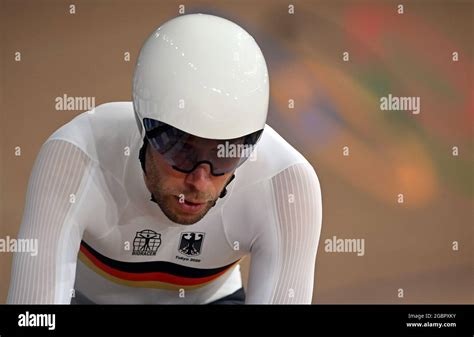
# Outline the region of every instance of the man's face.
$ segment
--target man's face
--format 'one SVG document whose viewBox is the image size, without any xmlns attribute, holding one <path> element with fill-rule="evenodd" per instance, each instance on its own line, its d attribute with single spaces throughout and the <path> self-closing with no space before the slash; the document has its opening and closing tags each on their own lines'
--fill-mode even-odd
<svg viewBox="0 0 474 337">
<path fill-rule="evenodd" d="M 203 218 L 216 202 L 227 183 L 232 176 L 233 172 L 228 173 L 221 176 L 212 176 L 209 164 L 201 164 L 195 170 L 188 174 L 177 171 L 170 166 L 153 147 L 149 144 L 146 150 L 146 158 L 145 162 L 146 174 L 144 175 L 145 183 L 148 189 L 153 195 L 165 215 L 173 222 L 185 225 L 191 225 Z"/>
</svg>

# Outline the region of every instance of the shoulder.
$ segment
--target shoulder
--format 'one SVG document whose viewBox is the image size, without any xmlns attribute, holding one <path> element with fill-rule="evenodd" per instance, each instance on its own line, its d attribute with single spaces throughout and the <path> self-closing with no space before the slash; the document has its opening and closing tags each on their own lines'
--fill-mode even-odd
<svg viewBox="0 0 474 337">
<path fill-rule="evenodd" d="M 260 183 L 265 181 L 269 181 L 281 172 L 290 167 L 299 164 L 303 164 L 310 169 L 313 169 L 304 156 L 268 125 L 266 125 L 261 139 L 258 143 L 251 157 L 240 167 L 235 171 L 235 176 L 234 193 L 246 189 L 248 186 Z"/>
<path fill-rule="evenodd" d="M 123 143 L 129 142 L 133 134 L 138 134 L 133 112 L 133 106 L 131 102 L 113 102 L 102 104 L 89 111 L 82 113 L 66 124 L 61 127 L 52 134 L 48 140 L 61 140 L 72 143 L 93 159 L 97 160 L 101 150 L 105 147 L 113 149 L 117 148 Z"/>
<path fill-rule="evenodd" d="M 245 247 L 249 250 L 255 240 L 259 237 L 275 238 L 283 213 L 288 214 L 293 217 L 302 218 L 299 213 L 304 211 L 306 215 L 313 217 L 321 210 L 321 197 L 319 180 L 313 166 L 292 146 L 275 131 L 267 125 L 261 139 L 256 148 L 257 153 L 255 161 L 249 160 L 236 170 L 236 177 L 229 187 L 228 197 L 223 208 L 224 222 L 227 233 L 234 240 L 247 243 Z"/>
<path fill-rule="evenodd" d="M 121 177 L 123 173 L 123 169 L 128 159 L 127 150 L 132 153 L 138 145 L 140 137 L 134 115 L 133 105 L 132 102 L 112 102 L 99 105 L 92 110 L 83 113 L 77 116 L 72 120 L 58 129 L 50 136 L 46 142 L 53 140 L 58 140 L 70 143 L 78 148 L 94 162 L 104 169 L 113 173 L 114 176 Z"/>
</svg>

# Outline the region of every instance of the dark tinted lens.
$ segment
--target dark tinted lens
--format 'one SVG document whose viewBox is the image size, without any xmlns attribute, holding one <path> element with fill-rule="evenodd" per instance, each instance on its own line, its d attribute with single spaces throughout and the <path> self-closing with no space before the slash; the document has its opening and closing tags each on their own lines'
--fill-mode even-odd
<svg viewBox="0 0 474 337">
<path fill-rule="evenodd" d="M 188 134 L 165 123 L 150 119 L 145 118 L 144 123 L 146 135 L 153 147 L 171 166 L 179 171 L 189 173 L 202 163 L 210 164 L 212 175 L 221 175 L 233 171 L 245 161 L 251 154 L 254 146 L 257 142 L 263 130 L 261 130 L 240 138 L 225 140 L 216 140 L 203 138 Z"/>
</svg>

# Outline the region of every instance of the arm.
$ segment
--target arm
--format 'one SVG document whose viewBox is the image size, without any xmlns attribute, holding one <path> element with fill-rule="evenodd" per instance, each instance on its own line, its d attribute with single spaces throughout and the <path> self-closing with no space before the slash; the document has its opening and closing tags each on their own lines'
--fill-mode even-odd
<svg viewBox="0 0 474 337">
<path fill-rule="evenodd" d="M 321 227 L 322 213 L 321 194 L 318 177 L 309 163 L 299 163 L 284 170 L 273 177 L 265 194 L 265 199 L 269 199 L 267 220 L 255 238 L 251 248 L 251 262 L 248 289 L 247 303 L 299 304 L 303 303 L 308 304 L 312 302 L 315 262 Z"/>
<path fill-rule="evenodd" d="M 38 250 L 36 257 L 28 253 L 14 253 L 10 285 L 7 303 L 16 304 L 33 304 L 70 303 L 75 277 L 77 255 L 84 229 L 75 224 L 72 216 L 78 204 L 83 187 L 90 173 L 91 159 L 73 144 L 59 140 L 50 140 L 43 145 L 37 158 L 29 181 L 23 217 L 18 236 L 19 239 L 37 239 Z"/>
</svg>

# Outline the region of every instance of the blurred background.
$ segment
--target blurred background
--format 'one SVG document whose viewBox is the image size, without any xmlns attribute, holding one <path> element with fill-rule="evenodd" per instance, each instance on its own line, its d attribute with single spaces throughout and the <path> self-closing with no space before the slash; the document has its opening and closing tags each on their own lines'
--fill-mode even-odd
<svg viewBox="0 0 474 337">
<path fill-rule="evenodd" d="M 131 100 L 132 75 L 139 49 L 148 35 L 164 22 L 178 15 L 182 4 L 186 14 L 200 12 L 222 16 L 243 26 L 259 43 L 267 60 L 271 82 L 271 101 L 268 123 L 313 164 L 321 183 L 323 203 L 323 223 L 317 259 L 313 303 L 474 303 L 473 233 L 473 121 L 474 117 L 473 88 L 473 1 L 280 1 L 276 0 L 200 1 L 111 1 L 1 0 L 1 28 L 0 203 L 0 238 L 17 235 L 22 216 L 28 179 L 39 148 L 52 132 L 83 111 L 56 111 L 54 98 L 62 95 L 95 97 L 96 106 L 106 102 Z M 421 113 L 416 115 L 408 111 L 381 111 L 380 98 L 388 95 L 421 97 Z M 365 239 L 365 255 L 325 252 L 325 240 L 334 238 Z M 10 277 L 11 253 L 0 253 L 0 303 L 5 303 Z M 248 270 L 248 258 L 243 264 L 244 279 Z M 15 61 L 15 52 L 21 52 L 21 62 Z M 21 147 L 21 156 L 15 156 L 16 146 Z M 126 52 L 130 52 L 130 62 L 123 60 Z M 75 14 L 70 14 L 70 4 L 75 4 Z M 399 203 L 399 194 L 403 194 L 404 203 Z M 403 4 L 403 14 L 399 14 L 399 4 Z M 459 153 L 453 156 L 453 147 L 457 147 Z M 459 60 L 452 60 L 456 51 Z"/>
</svg>

